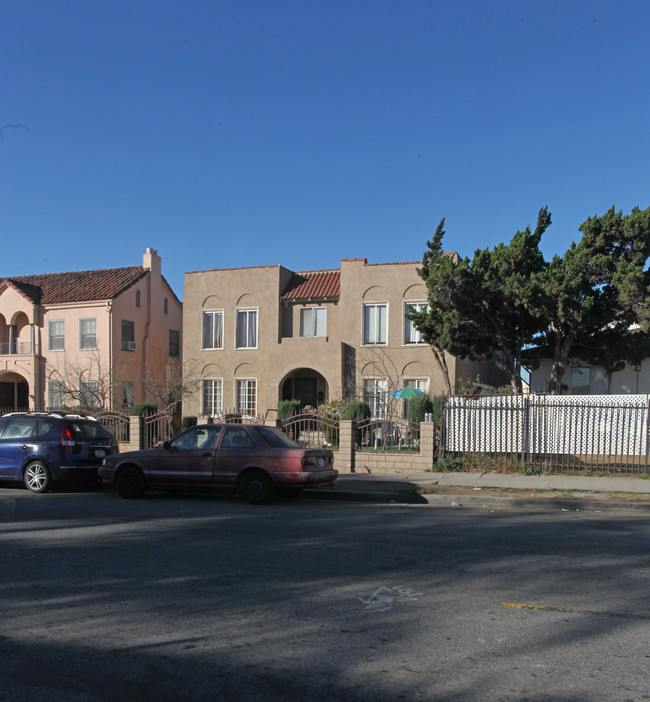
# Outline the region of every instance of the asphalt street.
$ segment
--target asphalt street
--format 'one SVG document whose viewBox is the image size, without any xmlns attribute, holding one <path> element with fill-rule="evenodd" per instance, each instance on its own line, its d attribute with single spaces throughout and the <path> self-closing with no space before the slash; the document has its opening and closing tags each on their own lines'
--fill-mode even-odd
<svg viewBox="0 0 650 702">
<path fill-rule="evenodd" d="M 106 491 L 32 495 L 21 489 L 0 492 L 0 551 L 2 702 L 99 702 L 195 700 L 649 700 L 647 671 L 650 654 L 650 517 L 645 513 L 432 508 L 428 505 L 378 504 L 302 499 L 255 507 L 231 497 L 152 495 L 130 502 Z"/>
</svg>

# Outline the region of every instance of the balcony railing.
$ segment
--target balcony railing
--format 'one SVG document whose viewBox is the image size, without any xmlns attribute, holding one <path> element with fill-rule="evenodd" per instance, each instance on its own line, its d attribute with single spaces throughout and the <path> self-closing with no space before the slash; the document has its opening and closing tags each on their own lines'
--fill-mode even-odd
<svg viewBox="0 0 650 702">
<path fill-rule="evenodd" d="M 25 355 L 34 353 L 34 344 L 31 342 L 0 342 L 0 355 L 18 355 L 22 354 Z"/>
</svg>

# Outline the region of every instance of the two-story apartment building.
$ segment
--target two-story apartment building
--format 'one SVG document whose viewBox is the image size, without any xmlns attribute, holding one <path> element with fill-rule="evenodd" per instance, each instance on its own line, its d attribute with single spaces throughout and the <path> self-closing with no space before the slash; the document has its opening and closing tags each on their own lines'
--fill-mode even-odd
<svg viewBox="0 0 650 702">
<path fill-rule="evenodd" d="M 180 366 L 182 345 L 182 305 L 161 273 L 161 260 L 156 250 L 148 248 L 144 254 L 142 266 L 75 272 L 31 275 L 0 279 L 0 410 L 60 408 L 67 405 L 118 409 L 132 405 L 134 401 L 147 399 L 145 378 L 164 379 L 173 365 Z"/>
<path fill-rule="evenodd" d="M 427 290 L 416 270 L 420 263 L 368 264 L 367 259 L 343 259 L 339 269 L 295 273 L 281 266 L 211 270 L 186 273 L 184 292 L 184 359 L 199 368 L 202 392 L 184 402 L 184 414 L 218 416 L 230 410 L 257 416 L 277 407 L 279 399 L 299 399 L 302 405 L 315 406 L 334 399 L 365 398 L 379 414 L 385 395 L 406 384 L 437 394 L 444 394 L 444 382 L 431 350 L 405 315 L 410 306 L 426 306 Z M 488 384 L 500 374 L 492 363 L 447 358 L 452 383 L 481 376 L 481 381 Z"/>
</svg>

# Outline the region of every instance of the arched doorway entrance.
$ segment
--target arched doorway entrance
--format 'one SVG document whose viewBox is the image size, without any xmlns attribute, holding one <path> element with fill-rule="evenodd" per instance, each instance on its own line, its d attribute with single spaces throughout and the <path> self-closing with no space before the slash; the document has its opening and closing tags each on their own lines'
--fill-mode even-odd
<svg viewBox="0 0 650 702">
<path fill-rule="evenodd" d="M 0 374 L 0 412 L 23 411 L 29 410 L 29 386 L 26 380 L 21 375 L 11 372 Z"/>
<path fill-rule="evenodd" d="M 280 399 L 285 400 L 299 399 L 302 408 L 309 406 L 315 408 L 329 400 L 329 390 L 327 381 L 322 375 L 313 369 L 307 368 L 301 368 L 293 371 L 283 379 L 280 385 Z"/>
</svg>

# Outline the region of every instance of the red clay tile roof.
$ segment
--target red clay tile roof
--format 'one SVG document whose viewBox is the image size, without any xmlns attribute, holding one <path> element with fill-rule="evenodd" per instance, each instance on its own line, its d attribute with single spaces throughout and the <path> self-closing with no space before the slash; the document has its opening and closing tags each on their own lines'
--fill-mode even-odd
<svg viewBox="0 0 650 702">
<path fill-rule="evenodd" d="M 148 269 L 138 266 L 99 270 L 22 276 L 1 279 L 0 283 L 5 282 L 12 285 L 35 303 L 43 305 L 112 299 L 148 273 Z"/>
<path fill-rule="evenodd" d="M 298 273 L 294 273 L 287 287 L 281 296 L 281 299 L 290 300 L 323 299 L 338 298 L 340 293 L 340 270 L 332 270 Z"/>
</svg>

